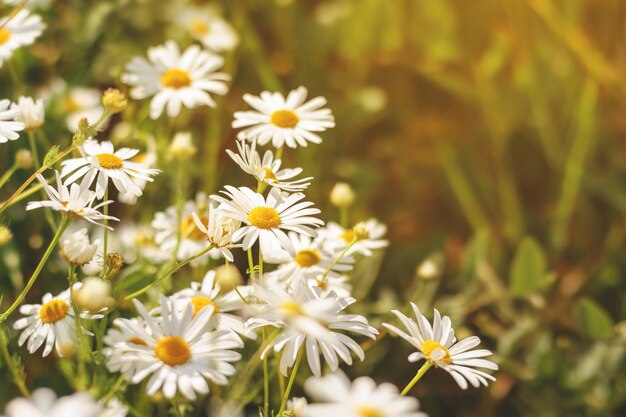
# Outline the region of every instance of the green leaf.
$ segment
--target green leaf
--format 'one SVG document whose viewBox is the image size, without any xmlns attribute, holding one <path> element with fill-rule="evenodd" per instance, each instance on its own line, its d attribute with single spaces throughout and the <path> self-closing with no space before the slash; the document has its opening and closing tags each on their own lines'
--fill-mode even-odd
<svg viewBox="0 0 626 417">
<path fill-rule="evenodd" d="M 511 267 L 510 276 L 511 295 L 516 296 L 524 296 L 536 291 L 542 290 L 547 285 L 546 274 L 546 260 L 543 252 L 539 244 L 532 237 L 524 237 L 521 241 L 518 247 Z"/>
<path fill-rule="evenodd" d="M 601 339 L 608 336 L 612 333 L 614 324 L 610 315 L 600 306 L 592 300 L 588 298 L 582 298 L 575 304 L 573 312 L 574 318 L 580 330 L 586 335 L 594 339 Z"/>
</svg>

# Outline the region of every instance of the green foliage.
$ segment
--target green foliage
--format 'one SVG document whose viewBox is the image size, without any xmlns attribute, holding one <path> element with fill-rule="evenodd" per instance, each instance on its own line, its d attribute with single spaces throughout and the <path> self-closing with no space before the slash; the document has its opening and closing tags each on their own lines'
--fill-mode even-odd
<svg viewBox="0 0 626 417">
<path fill-rule="evenodd" d="M 576 303 L 574 307 L 574 317 L 580 330 L 586 335 L 594 339 L 604 339 L 612 334 L 614 324 L 609 314 L 599 305 L 591 299 L 587 298 L 580 298 Z"/>
<path fill-rule="evenodd" d="M 539 244 L 532 237 L 524 237 L 518 246 L 511 266 L 510 277 L 510 287 L 511 295 L 518 297 L 528 295 L 534 292 L 543 290 L 546 285 L 546 261 L 545 256 Z"/>
</svg>

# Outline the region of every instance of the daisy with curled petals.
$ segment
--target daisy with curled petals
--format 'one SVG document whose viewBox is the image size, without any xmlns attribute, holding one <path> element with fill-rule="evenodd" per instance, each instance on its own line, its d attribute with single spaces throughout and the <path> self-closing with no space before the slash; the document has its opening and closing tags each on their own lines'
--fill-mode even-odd
<svg viewBox="0 0 626 417">
<path fill-rule="evenodd" d="M 382 324 L 391 332 L 401 337 L 417 349 L 417 352 L 412 353 L 407 359 L 411 362 L 416 362 L 422 359 L 426 360 L 425 367 L 432 365 L 448 372 L 462 389 L 467 389 L 469 383 L 476 388 L 482 385 L 487 386 L 488 380 L 495 381 L 493 376 L 474 368 L 480 368 L 494 370 L 498 369 L 497 364 L 484 358 L 492 354 L 489 350 L 483 349 L 471 350 L 480 344 L 480 339 L 474 335 L 456 343 L 450 318 L 446 315 L 442 318 L 438 310 L 434 309 L 434 318 L 432 328 L 429 322 L 422 314 L 415 304 L 411 304 L 417 322 L 396 310 L 391 310 L 407 329 L 407 333 L 387 323 Z M 406 387 L 405 392 L 415 383 L 413 382 Z"/>
<path fill-rule="evenodd" d="M 326 98 L 318 97 L 306 102 L 307 90 L 304 86 L 290 92 L 286 98 L 281 93 L 275 92 L 263 91 L 259 97 L 247 94 L 242 97 L 256 111 L 241 111 L 234 114 L 235 119 L 232 123 L 232 128 L 246 128 L 238 133 L 238 138 L 250 140 L 256 138 L 261 146 L 271 142 L 274 147 L 279 148 L 285 145 L 293 149 L 299 146 L 307 147 L 308 142 L 321 144 L 322 138 L 314 132 L 324 131 L 335 126 L 334 117 L 329 109 L 323 107 L 326 103 Z"/>
<path fill-rule="evenodd" d="M 0 66 L 8 59 L 12 56 L 13 52 L 20 47 L 32 44 L 41 34 L 46 27 L 40 16 L 31 13 L 27 10 L 23 9 L 13 16 L 4 17 L 0 19 Z"/>
<path fill-rule="evenodd" d="M 66 177 L 65 184 L 70 184 L 87 175 L 98 174 L 96 182 L 96 192 L 97 198 L 102 198 L 106 193 L 109 177 L 120 193 L 128 192 L 138 196 L 142 196 L 142 189 L 138 183 L 140 181 L 153 181 L 152 177 L 158 174 L 159 170 L 149 168 L 144 164 L 132 160 L 140 151 L 136 149 L 122 148 L 115 151 L 112 143 L 108 141 L 100 142 L 89 138 L 80 146 L 81 157 L 62 162 L 63 169 L 60 177 Z"/>
<path fill-rule="evenodd" d="M 180 311 L 184 311 L 188 305 L 193 305 L 194 315 L 196 315 L 204 308 L 209 307 L 213 307 L 213 317 L 215 320 L 215 325 L 217 329 L 231 330 L 241 335 L 252 339 L 256 339 L 256 333 L 244 326 L 244 320 L 231 312 L 244 309 L 245 304 L 241 297 L 247 297 L 250 293 L 250 287 L 246 286 L 239 286 L 236 291 L 234 290 L 224 293 L 215 279 L 216 274 L 216 270 L 210 270 L 205 275 L 202 282 L 192 282 L 189 288 L 179 291 L 172 296 L 175 305 L 179 307 Z"/>
<path fill-rule="evenodd" d="M 201 231 L 214 248 L 212 251 L 219 251 L 228 262 L 233 262 L 234 258 L 230 248 L 235 247 L 232 243 L 232 234 L 241 226 L 241 222 L 226 215 L 222 211 L 215 207 L 210 203 L 207 217 L 203 218 L 193 211 L 192 216 L 197 229 Z"/>
<path fill-rule="evenodd" d="M 389 383 L 376 384 L 374 380 L 368 377 L 361 377 L 351 382 L 345 374 L 340 370 L 322 377 L 311 377 L 305 383 L 304 387 L 307 394 L 316 399 L 324 402 L 308 404 L 304 410 L 303 417 L 316 417 L 320 416 L 329 417 L 427 417 L 427 415 L 419 411 L 419 401 L 414 398 L 400 396 L 397 387 Z"/>
<path fill-rule="evenodd" d="M 141 99 L 153 97 L 150 106 L 150 118 L 157 119 L 165 109 L 168 117 L 174 117 L 179 114 L 182 106 L 192 109 L 201 106 L 215 107 L 216 103 L 210 94 L 224 95 L 228 90 L 226 82 L 230 80 L 230 75 L 216 71 L 223 66 L 224 61 L 222 57 L 201 49 L 198 45 L 191 45 L 181 53 L 179 48 L 175 42 L 171 40 L 162 45 L 148 49 L 148 61 L 143 58 L 134 57 L 126 67 L 126 73 L 122 75 L 122 80 L 132 87 L 130 94 L 133 99 Z"/>
<path fill-rule="evenodd" d="M 222 191 L 230 200 L 220 196 L 211 197 L 221 203 L 220 209 L 233 218 L 245 224 L 233 234 L 232 241 L 237 242 L 241 240 L 243 250 L 248 250 L 258 239 L 261 252 L 264 258 L 271 258 L 272 254 L 280 250 L 285 250 L 291 254 L 296 254 L 293 245 L 284 230 L 291 231 L 316 237 L 316 232 L 310 227 L 322 225 L 323 221 L 311 216 L 320 213 L 320 209 L 312 208 L 313 202 L 300 202 L 305 196 L 299 192 L 283 197 L 278 189 L 272 188 L 267 198 L 246 187 L 238 187 L 226 186 L 226 191 Z"/>
<path fill-rule="evenodd" d="M 364 352 L 357 342 L 339 331 L 348 331 L 374 339 L 378 331 L 369 325 L 365 317 L 353 314 L 344 314 L 342 311 L 357 300 L 349 297 L 342 298 L 333 293 L 323 296 L 318 288 L 311 288 L 304 283 L 288 289 L 277 286 L 268 287 L 256 286 L 253 294 L 263 302 L 258 312 L 246 324 L 249 328 L 254 329 L 269 326 L 280 328 L 281 332 L 267 347 L 262 354 L 262 359 L 271 350 L 282 353 L 279 369 L 286 377 L 288 368 L 292 367 L 298 359 L 300 350 L 305 349 L 308 364 L 314 375 L 320 376 L 322 371 L 320 352 L 331 370 L 338 369 L 340 359 L 348 365 L 352 364 L 351 350 L 363 361 Z"/>
<path fill-rule="evenodd" d="M 71 217 L 76 217 L 81 218 L 93 224 L 106 227 L 99 222 L 105 220 L 111 220 L 120 221 L 117 218 L 103 214 L 98 211 L 100 208 L 113 202 L 112 200 L 104 201 L 93 207 L 93 204 L 97 197 L 95 193 L 89 189 L 91 183 L 95 174 L 88 174 L 80 185 L 73 183 L 69 188 L 63 184 L 59 171 L 55 171 L 57 183 L 57 188 L 51 187 L 41 175 L 36 175 L 39 181 L 50 200 L 31 202 L 27 204 L 26 210 L 31 210 L 39 208 L 47 208 L 64 213 Z M 112 230 L 111 226 L 107 228 Z"/>
<path fill-rule="evenodd" d="M 363 256 L 371 256 L 374 251 L 388 246 L 389 242 L 383 238 L 387 230 L 386 226 L 375 219 L 370 219 L 359 224 L 366 228 L 369 236 L 363 239 L 359 239 L 348 251 L 347 254 L 359 254 Z M 340 252 L 349 246 L 353 241 L 355 234 L 353 228 L 344 228 L 338 224 L 333 222 L 329 222 L 324 229 L 319 230 L 319 239 L 323 241 L 324 247 L 331 251 L 336 251 Z"/>
<path fill-rule="evenodd" d="M 235 374 L 235 368 L 231 363 L 239 360 L 242 355 L 232 350 L 243 346 L 240 339 L 230 330 L 207 331 L 208 323 L 213 313 L 212 307 L 207 307 L 194 316 L 193 306 L 189 304 L 183 313 L 179 313 L 172 300 L 161 296 L 160 317 L 156 318 L 150 315 L 143 305 L 136 300 L 132 300 L 150 330 L 148 332 L 143 325 L 137 325 L 127 319 L 116 319 L 114 324 L 141 339 L 145 344 L 122 342 L 116 344 L 114 348 L 125 364 L 126 374 L 131 384 L 137 384 L 151 375 L 146 386 L 148 395 L 152 396 L 161 390 L 166 398 L 173 399 L 178 392 L 191 401 L 196 399 L 198 394 L 205 394 L 209 392 L 208 380 L 220 385 L 227 385 L 227 377 Z"/>
<path fill-rule="evenodd" d="M 17 119 L 20 115 L 20 110 L 12 105 L 11 101 L 7 99 L 2 99 L 0 102 L 0 143 L 5 143 L 9 141 L 13 141 L 19 138 L 19 134 L 17 132 L 24 130 L 25 124 Z"/>
<path fill-rule="evenodd" d="M 262 159 L 256 149 L 256 140 L 252 140 L 250 147 L 243 141 L 237 143 L 239 154 L 226 150 L 229 155 L 239 166 L 245 172 L 254 176 L 257 181 L 262 182 L 278 189 L 289 192 L 297 192 L 305 190 L 310 184 L 311 177 L 304 178 L 297 180 L 290 181 L 302 172 L 302 168 L 286 169 L 280 169 L 281 165 L 281 160 L 274 157 L 274 152 L 267 150 Z"/>
</svg>

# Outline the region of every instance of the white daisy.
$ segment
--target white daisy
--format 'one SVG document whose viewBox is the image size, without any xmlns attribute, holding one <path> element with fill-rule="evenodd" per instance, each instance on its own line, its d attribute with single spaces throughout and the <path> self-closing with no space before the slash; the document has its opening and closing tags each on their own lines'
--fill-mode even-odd
<svg viewBox="0 0 626 417">
<path fill-rule="evenodd" d="M 247 298 L 250 294 L 250 287 L 246 286 L 240 286 L 235 290 L 224 293 L 215 279 L 216 275 L 216 270 L 211 270 L 206 273 L 203 279 L 202 283 L 196 282 L 192 282 L 188 288 L 175 293 L 172 297 L 180 311 L 184 311 L 190 303 L 193 307 L 195 316 L 205 307 L 210 306 L 213 308 L 213 316 L 216 321 L 216 329 L 231 330 L 239 334 L 252 339 L 256 339 L 256 333 L 252 331 L 244 326 L 244 320 L 238 316 L 229 312 L 241 310 L 245 307 L 245 302 L 241 297 Z"/>
<path fill-rule="evenodd" d="M 128 327 L 128 331 L 145 341 L 146 346 L 124 342 L 116 344 L 115 348 L 124 361 L 128 363 L 127 373 L 130 377 L 129 381 L 135 385 L 151 375 L 146 387 L 148 396 L 152 396 L 161 390 L 166 398 L 171 399 L 179 392 L 188 399 L 193 400 L 200 394 L 207 394 L 209 390 L 207 379 L 219 385 L 227 385 L 227 377 L 235 374 L 235 368 L 230 362 L 238 361 L 242 356 L 231 349 L 242 347 L 241 341 L 233 332 L 225 330 L 207 331 L 207 324 L 213 313 L 212 307 L 203 308 L 196 316 L 191 305 L 180 315 L 171 300 L 161 296 L 161 314 L 159 318 L 152 317 L 140 302 L 132 300 L 150 329 L 149 333 L 141 326 L 134 325 L 130 320 L 116 319 L 114 323 L 119 327 Z"/>
<path fill-rule="evenodd" d="M 307 360 L 312 373 L 320 377 L 322 369 L 319 355 L 320 350 L 331 371 L 339 367 L 339 358 L 351 366 L 352 360 L 350 349 L 363 361 L 364 353 L 361 347 L 354 340 L 338 331 L 348 331 L 363 335 L 374 339 L 378 331 L 369 325 L 365 317 L 353 314 L 342 314 L 343 310 L 357 300 L 350 298 L 341 298 L 332 293 L 323 297 L 318 288 L 311 288 L 303 283 L 288 290 L 278 287 L 255 287 L 254 295 L 264 303 L 257 314 L 247 321 L 246 325 L 253 330 L 267 325 L 282 329 L 281 333 L 272 341 L 262 353 L 262 358 L 272 349 L 276 352 L 282 351 L 280 363 L 280 372 L 286 376 L 288 368 L 293 366 L 303 345 L 306 351 Z"/>
<path fill-rule="evenodd" d="M 16 109 L 19 113 L 15 120 L 24 123 L 26 132 L 38 130 L 43 125 L 45 118 L 44 102 L 42 98 L 35 100 L 29 97 L 20 97 L 17 103 L 13 103 L 11 106 L 12 109 Z"/>
<path fill-rule="evenodd" d="M 215 208 L 210 202 L 206 219 L 193 212 L 192 214 L 196 228 L 205 234 L 206 238 L 215 248 L 211 250 L 221 252 L 222 256 L 230 262 L 234 262 L 234 258 L 230 248 L 237 246 L 232 244 L 232 236 L 235 231 L 239 229 L 241 225 L 240 221 L 226 215 L 219 208 Z"/>
<path fill-rule="evenodd" d="M 214 11 L 207 8 L 191 7 L 184 7 L 181 11 L 177 19 L 190 33 L 193 37 L 204 45 L 208 49 L 218 52 L 234 49 L 238 42 L 239 38 L 236 32 L 230 24 L 216 14 Z"/>
<path fill-rule="evenodd" d="M 135 329 L 140 328 L 146 333 L 150 333 L 150 329 L 141 317 L 137 317 L 128 320 L 130 324 L 110 328 L 107 332 L 103 339 L 105 346 L 103 353 L 106 359 L 106 365 L 108 370 L 113 373 L 117 372 L 121 372 L 125 374 L 127 379 L 130 379 L 133 373 L 132 362 L 124 360 L 124 351 L 121 351 L 115 347 L 121 343 L 126 343 L 132 345 L 143 346 L 147 346 L 147 342 L 143 339 L 138 337 Z"/>
<path fill-rule="evenodd" d="M 316 417 L 320 416 L 329 417 L 426 417 L 425 413 L 419 412 L 419 401 L 414 398 L 401 396 L 396 386 L 389 383 L 384 383 L 377 385 L 375 381 L 369 377 L 361 377 L 351 382 L 342 371 L 337 371 L 322 377 L 311 377 L 305 383 L 304 387 L 308 395 L 324 402 L 308 404 L 304 410 L 303 417 Z"/>
<path fill-rule="evenodd" d="M 394 326 L 386 323 L 383 324 L 389 331 L 401 337 L 419 350 L 408 357 L 409 362 L 416 362 L 422 359 L 426 360 L 436 367 L 444 369 L 451 375 L 462 389 L 467 389 L 469 383 L 475 387 L 488 384 L 488 380 L 495 381 L 493 376 L 473 368 L 481 368 L 493 370 L 498 370 L 497 364 L 483 358 L 492 354 L 488 349 L 471 350 L 480 344 L 480 339 L 474 335 L 457 343 L 449 316 L 441 317 L 439 312 L 435 308 L 432 328 L 429 322 L 422 314 L 415 304 L 411 303 L 417 322 L 396 310 L 391 310 L 408 330 L 408 334 Z"/>
<path fill-rule="evenodd" d="M 108 220 L 120 221 L 117 218 L 100 213 L 98 209 L 113 202 L 112 200 L 104 201 L 93 207 L 93 204 L 96 199 L 96 193 L 88 189 L 94 174 L 87 175 L 80 185 L 73 183 L 69 188 L 63 184 L 59 172 L 55 171 L 57 183 L 57 188 L 51 187 L 41 175 L 36 175 L 39 181 L 50 200 L 31 202 L 27 204 L 26 210 L 31 210 L 39 208 L 47 208 L 65 213 L 71 217 L 79 217 L 91 223 L 101 226 L 99 221 Z"/>
<path fill-rule="evenodd" d="M 359 254 L 365 256 L 370 256 L 377 250 L 388 246 L 389 242 L 383 238 L 387 230 L 386 226 L 375 219 L 370 219 L 360 224 L 365 226 L 369 233 L 369 238 L 358 240 L 349 250 L 347 254 Z M 323 241 L 323 246 L 327 249 L 334 252 L 340 252 L 350 245 L 354 238 L 354 232 L 353 228 L 344 228 L 338 224 L 330 221 L 326 226 L 318 231 L 319 235 L 319 239 Z"/>
<path fill-rule="evenodd" d="M 152 141 L 148 141 L 148 149 L 144 152 L 140 152 L 131 159 L 132 162 L 141 164 L 148 168 L 152 168 L 156 165 L 157 159 L 156 144 Z M 118 200 L 124 204 L 133 205 L 138 201 L 138 196 L 134 193 L 130 191 L 125 192 L 118 193 Z M 134 181 L 141 190 L 144 190 L 149 181 L 141 178 L 136 178 Z"/>
<path fill-rule="evenodd" d="M 310 227 L 322 225 L 323 221 L 310 216 L 320 213 L 320 210 L 310 207 L 314 204 L 310 202 L 300 202 L 305 196 L 299 192 L 283 197 L 278 189 L 272 188 L 267 198 L 246 187 L 237 188 L 230 186 L 226 186 L 226 191 L 222 191 L 230 200 L 224 198 L 220 196 L 211 197 L 221 203 L 220 209 L 233 218 L 245 224 L 232 235 L 233 243 L 241 240 L 243 250 L 249 249 L 258 239 L 261 252 L 264 258 L 271 258 L 272 254 L 281 248 L 287 251 L 291 254 L 295 254 L 295 250 L 289 238 L 283 230 L 291 231 L 316 237 L 316 232 Z"/>
<path fill-rule="evenodd" d="M 23 122 L 17 120 L 20 114 L 19 110 L 13 107 L 10 100 L 6 99 L 2 99 L 0 102 L 0 143 L 4 143 L 18 139 L 19 135 L 17 132 L 24 130 L 25 126 Z"/>
<path fill-rule="evenodd" d="M 60 254 L 68 263 L 74 266 L 81 266 L 90 262 L 98 249 L 99 241 L 96 239 L 92 244 L 89 240 L 88 232 L 86 228 L 82 228 L 74 232 L 66 232 L 61 239 L 60 248 Z"/>
<path fill-rule="evenodd" d="M 96 402 L 92 396 L 86 392 L 78 392 L 71 395 L 58 398 L 55 392 L 47 388 L 40 388 L 32 392 L 31 398 L 18 398 L 11 401 L 7 404 L 5 411 L 7 417 L 66 417 L 70 416 L 91 417 L 124 417 L 126 414 L 106 414 L 106 409 Z"/>
<path fill-rule="evenodd" d="M 133 87 L 130 94 L 133 99 L 141 99 L 153 97 L 150 106 L 150 118 L 157 119 L 166 107 L 168 117 L 174 117 L 179 114 L 182 106 L 192 109 L 201 106 L 215 107 L 216 104 L 210 94 L 224 95 L 228 90 L 226 82 L 230 80 L 230 75 L 216 71 L 223 66 L 224 61 L 222 57 L 201 49 L 198 45 L 191 45 L 181 53 L 180 49 L 175 42 L 170 40 L 163 45 L 147 49 L 149 61 L 136 56 L 126 67 L 126 73 L 122 75 L 122 80 Z"/>
<path fill-rule="evenodd" d="M 101 199 L 105 194 L 110 178 L 118 191 L 122 193 L 129 192 L 137 196 L 142 196 L 142 188 L 137 184 L 138 180 L 153 181 L 152 177 L 158 174 L 159 170 L 149 168 L 144 164 L 132 160 L 140 151 L 136 149 L 122 148 L 115 151 L 112 143 L 108 141 L 100 142 L 89 138 L 79 147 L 82 157 L 64 161 L 61 177 L 66 177 L 65 184 L 70 184 L 85 176 L 98 174 L 96 182 L 96 196 Z"/>
<path fill-rule="evenodd" d="M 299 146 L 307 147 L 307 142 L 321 143 L 321 137 L 313 132 L 321 132 L 335 126 L 334 118 L 330 110 L 322 107 L 326 104 L 326 99 L 322 97 L 317 97 L 305 103 L 308 89 L 300 87 L 290 92 L 286 99 L 281 93 L 264 91 L 258 97 L 248 94 L 244 95 L 243 99 L 257 111 L 234 112 L 235 119 L 232 124 L 233 128 L 246 128 L 238 133 L 238 138 L 250 140 L 256 138 L 261 146 L 271 142 L 274 147 L 279 148 L 285 145 L 292 148 Z"/>
<path fill-rule="evenodd" d="M 251 146 L 246 145 L 245 141 L 237 142 L 239 153 L 238 155 L 230 150 L 226 150 L 230 157 L 241 167 L 243 171 L 255 177 L 257 181 L 265 183 L 271 186 L 287 192 L 297 192 L 305 190 L 310 184 L 311 177 L 290 181 L 302 172 L 302 168 L 286 169 L 281 169 L 281 159 L 274 159 L 274 152 L 267 150 L 262 159 L 256 149 L 256 140 L 252 140 Z"/>
<path fill-rule="evenodd" d="M 0 19 L 0 66 L 11 57 L 14 51 L 20 47 L 32 44 L 41 34 L 46 26 L 42 21 L 40 16 L 30 13 L 27 9 L 23 9 L 13 16 L 8 16 Z"/>
<path fill-rule="evenodd" d="M 104 110 L 101 101 L 102 94 L 97 88 L 73 87 L 67 90 L 62 104 L 67 113 L 66 120 L 66 125 L 70 131 L 75 132 L 77 129 L 79 121 L 84 118 L 91 124 L 95 123 L 102 117 Z M 108 120 L 99 125 L 102 128 L 107 128 Z M 68 88 L 64 84 L 63 89 Z"/>
</svg>

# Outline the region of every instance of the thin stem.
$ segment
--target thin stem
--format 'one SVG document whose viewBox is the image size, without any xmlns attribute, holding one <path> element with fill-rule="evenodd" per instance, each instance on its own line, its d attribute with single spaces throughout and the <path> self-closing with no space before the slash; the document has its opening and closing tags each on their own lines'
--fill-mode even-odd
<svg viewBox="0 0 626 417">
<path fill-rule="evenodd" d="M 78 361 L 77 367 L 78 377 L 78 387 L 85 389 L 85 382 L 87 379 L 85 357 L 85 349 L 86 345 L 83 331 L 83 327 L 79 309 L 74 300 L 74 285 L 76 282 L 75 266 L 69 264 L 68 269 L 68 281 L 70 292 L 70 298 L 76 324 L 76 336 L 79 344 Z"/>
<path fill-rule="evenodd" d="M 251 248 L 247 250 L 248 264 L 250 277 L 253 283 L 254 283 L 255 279 L 253 255 L 252 253 L 252 249 Z"/>
<path fill-rule="evenodd" d="M 120 374 L 115 382 L 108 391 L 101 399 L 101 403 L 105 405 L 115 396 L 117 391 L 120 389 L 125 380 L 125 378 L 124 374 Z"/>
<path fill-rule="evenodd" d="M 330 272 L 336 265 L 346 254 L 358 240 L 355 236 L 352 241 L 342 252 L 333 262 L 326 270 L 322 276 L 319 280 L 322 283 Z"/>
<path fill-rule="evenodd" d="M 8 340 L 4 340 L 5 338 L 3 335 L 2 339 L 3 339 L 0 343 L 0 349 L 5 362 L 12 376 L 13 381 L 18 388 L 23 397 L 29 398 L 30 394 L 26 386 L 22 373 L 15 362 L 13 357 L 10 353 L 8 349 Z M 2 328 L 0 331 L 4 331 Z"/>
<path fill-rule="evenodd" d="M 4 322 L 17 307 L 22 303 L 31 287 L 32 287 L 44 266 L 65 230 L 69 224 L 69 219 L 65 216 L 63 216 L 62 222 L 38 265 L 26 285 L 12 305 L 0 316 L 0 323 Z"/>
<path fill-rule="evenodd" d="M 266 354 L 263 359 L 263 367 L 264 389 L 264 415 L 267 416 L 269 415 L 269 387 L 268 364 L 268 358 Z M 265 340 L 266 336 L 265 327 L 262 330 L 262 339 Z"/>
<path fill-rule="evenodd" d="M 340 225 L 345 228 L 347 228 L 349 224 L 349 207 L 345 206 L 341 206 L 343 207 L 340 207 Z"/>
<path fill-rule="evenodd" d="M 18 167 L 15 163 L 0 177 L 0 188 L 7 182 L 16 171 Z"/>
<path fill-rule="evenodd" d="M 39 158 L 38 150 L 36 142 L 35 133 L 34 131 L 29 131 L 28 134 L 29 143 L 35 166 L 36 169 L 39 169 L 41 166 L 41 162 Z"/>
<path fill-rule="evenodd" d="M 417 372 L 415 376 L 403 390 L 400 395 L 405 396 L 409 391 L 422 377 L 428 370 L 432 365 L 431 362 L 427 360 Z"/>
<path fill-rule="evenodd" d="M 209 246 L 183 261 L 179 262 L 166 271 L 162 276 L 156 279 L 153 283 L 148 285 L 141 289 L 125 297 L 126 301 L 130 300 L 138 296 L 143 294 L 152 288 L 156 287 L 171 275 L 178 270 L 189 263 L 208 252 L 213 248 L 213 245 L 209 245 Z"/>
<path fill-rule="evenodd" d="M 298 369 L 304 352 L 304 346 L 302 346 L 299 352 L 294 366 L 288 383 L 287 388 L 283 397 L 282 401 L 281 406 L 277 415 L 277 417 L 281 417 L 285 409 L 292 387 L 293 386 Z"/>
<path fill-rule="evenodd" d="M 107 204 L 103 206 L 104 222 L 103 221 L 104 227 L 103 258 L 104 264 L 102 274 L 106 275 L 107 264 L 106 266 L 108 251 L 108 225 L 109 205 Z M 109 189 L 107 184 L 104 195 L 104 201 L 108 201 Z"/>
</svg>

